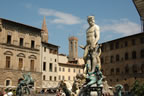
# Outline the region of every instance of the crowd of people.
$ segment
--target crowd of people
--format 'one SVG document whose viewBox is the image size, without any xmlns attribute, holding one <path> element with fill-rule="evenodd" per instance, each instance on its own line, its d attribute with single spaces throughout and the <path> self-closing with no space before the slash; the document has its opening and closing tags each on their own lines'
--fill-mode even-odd
<svg viewBox="0 0 144 96">
<path fill-rule="evenodd" d="M 57 89 L 56 96 L 66 96 L 66 95 L 63 91 L 62 89 Z"/>
<path fill-rule="evenodd" d="M 0 88 L 0 96 L 12 96 L 16 93 L 14 89 L 8 88 Z"/>
</svg>

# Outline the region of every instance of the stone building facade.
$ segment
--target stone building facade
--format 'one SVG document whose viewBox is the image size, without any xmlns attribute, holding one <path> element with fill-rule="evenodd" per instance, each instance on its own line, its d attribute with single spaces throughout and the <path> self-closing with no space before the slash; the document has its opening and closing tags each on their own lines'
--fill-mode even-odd
<svg viewBox="0 0 144 96">
<path fill-rule="evenodd" d="M 58 67 L 59 69 L 58 62 L 58 48 L 60 48 L 56 45 L 50 44 L 51 43 L 46 43 L 42 42 L 42 55 L 41 53 L 42 59 L 42 88 L 53 88 L 57 87 L 58 83 Z"/>
<path fill-rule="evenodd" d="M 59 69 L 58 76 L 58 81 L 64 80 L 68 82 L 72 85 L 74 81 L 77 74 L 83 73 L 83 66 L 84 62 L 81 61 L 84 61 L 79 58 L 78 62 L 76 63 L 74 63 L 68 62 L 68 60 L 67 56 L 63 55 L 59 55 L 59 67 L 58 71 Z"/>
<path fill-rule="evenodd" d="M 37 28 L 27 25 L 9 20 L 1 18 L 0 19 L 0 63 L 1 61 L 0 68 L 0 79 L 0 87 L 16 87 L 20 78 L 22 78 L 23 73 L 27 73 L 30 72 L 32 77 L 35 81 L 34 88 L 54 88 L 58 86 L 58 82 L 62 80 L 66 80 L 72 84 L 75 78 L 76 74 L 81 73 L 83 72 L 82 65 L 84 63 L 82 59 L 78 58 L 78 38 L 74 37 L 69 38 L 72 50 L 70 50 L 70 55 L 72 59 L 70 60 L 66 55 L 58 54 L 59 46 L 49 43 L 48 42 L 48 29 L 47 29 L 45 17 L 44 18 L 42 26 L 42 29 Z"/>
<path fill-rule="evenodd" d="M 132 85 L 135 81 L 135 80 L 139 80 L 140 82 L 144 82 L 144 33 L 139 33 L 137 34 L 136 34 L 129 36 L 117 39 L 103 43 L 102 44 L 102 52 L 101 57 L 102 69 L 103 73 L 106 77 L 107 81 L 108 81 L 109 85 L 113 86 L 120 83 L 121 84 L 124 86 L 125 90 L 126 91 L 130 90 L 130 89 Z"/>
<path fill-rule="evenodd" d="M 40 29 L 27 25 L 12 21 L 1 18 L 0 19 L 0 57 L 0 78 L 0 86 L 5 86 L 3 87 L 10 86 L 17 86 L 18 82 L 18 79 L 21 78 L 23 73 L 26 73 L 31 72 L 32 76 L 35 81 L 35 88 L 41 88 L 41 74 L 40 55 L 41 37 L 41 29 Z"/>
</svg>

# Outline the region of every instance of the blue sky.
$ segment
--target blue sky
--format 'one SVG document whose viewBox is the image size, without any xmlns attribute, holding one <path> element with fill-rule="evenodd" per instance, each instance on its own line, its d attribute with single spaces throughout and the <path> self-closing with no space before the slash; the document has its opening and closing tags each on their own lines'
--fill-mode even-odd
<svg viewBox="0 0 144 96">
<path fill-rule="evenodd" d="M 59 53 L 67 54 L 68 56 L 68 37 L 73 36 L 74 36 L 78 37 L 79 41 L 79 45 L 85 45 L 86 41 L 86 35 L 85 33 L 88 26 L 87 21 L 87 16 L 92 15 L 96 16 L 95 17 L 96 25 L 97 23 L 100 27 L 101 37 L 99 41 L 100 43 L 118 38 L 133 34 L 138 33 L 141 31 L 140 22 L 139 16 L 133 3 L 132 0 L 2 0 L 0 4 L 0 17 L 29 25 L 36 27 L 41 28 L 43 19 L 43 16 L 46 16 L 46 21 L 49 34 L 49 41 L 47 42 L 60 46 Z M 83 53 L 83 50 L 79 48 L 79 56 L 81 57 Z"/>
</svg>

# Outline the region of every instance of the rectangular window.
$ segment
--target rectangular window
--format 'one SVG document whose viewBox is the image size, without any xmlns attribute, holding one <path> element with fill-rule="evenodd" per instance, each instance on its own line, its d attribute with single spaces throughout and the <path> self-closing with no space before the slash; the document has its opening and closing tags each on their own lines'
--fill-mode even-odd
<svg viewBox="0 0 144 96">
<path fill-rule="evenodd" d="M 79 73 L 81 73 L 81 70 L 79 68 Z"/>
<path fill-rule="evenodd" d="M 62 76 L 62 80 L 65 80 L 65 78 L 66 77 Z"/>
<path fill-rule="evenodd" d="M 144 37 L 141 37 L 140 40 L 141 44 L 144 44 Z"/>
<path fill-rule="evenodd" d="M 10 80 L 6 80 L 6 86 L 9 86 L 10 84 Z"/>
<path fill-rule="evenodd" d="M 11 35 L 8 35 L 7 38 L 7 44 L 11 44 Z"/>
<path fill-rule="evenodd" d="M 31 48 L 34 48 L 35 44 L 35 41 L 31 40 Z"/>
<path fill-rule="evenodd" d="M 10 68 L 10 57 L 8 56 L 6 56 L 6 68 Z"/>
<path fill-rule="evenodd" d="M 44 74 L 43 76 L 43 80 L 47 79 L 46 78 Z"/>
<path fill-rule="evenodd" d="M 70 68 L 69 67 L 68 72 L 70 72 Z"/>
<path fill-rule="evenodd" d="M 70 80 L 70 76 L 69 75 L 68 80 Z"/>
<path fill-rule="evenodd" d="M 19 58 L 19 70 L 22 70 L 23 64 L 23 59 L 21 58 Z"/>
<path fill-rule="evenodd" d="M 43 71 L 46 71 L 46 62 L 43 62 Z"/>
<path fill-rule="evenodd" d="M 132 39 L 132 45 L 136 45 L 136 43 L 135 39 Z"/>
<path fill-rule="evenodd" d="M 75 73 L 75 69 L 73 69 L 74 74 Z"/>
<path fill-rule="evenodd" d="M 75 80 L 75 77 L 73 77 L 73 80 Z"/>
<path fill-rule="evenodd" d="M 119 42 L 116 42 L 115 48 L 118 49 L 119 47 Z"/>
<path fill-rule="evenodd" d="M 53 53 L 53 49 L 50 49 L 49 53 Z"/>
<path fill-rule="evenodd" d="M 46 52 L 46 47 L 44 47 L 44 52 Z"/>
<path fill-rule="evenodd" d="M 55 67 L 55 72 L 57 72 L 57 67 Z"/>
<path fill-rule="evenodd" d="M 105 58 L 105 64 L 109 63 L 109 57 L 107 55 Z"/>
<path fill-rule="evenodd" d="M 144 49 L 142 49 L 140 53 L 142 59 L 143 57 L 144 59 Z"/>
<path fill-rule="evenodd" d="M 49 71 L 52 72 L 52 69 L 53 67 L 51 62 L 49 65 Z"/>
<path fill-rule="evenodd" d="M 59 71 L 61 71 L 61 67 L 59 67 Z"/>
<path fill-rule="evenodd" d="M 34 71 L 34 60 L 31 60 L 30 63 L 30 71 Z"/>
<path fill-rule="evenodd" d="M 110 46 L 110 50 L 113 50 L 114 48 L 113 43 L 111 43 Z"/>
<path fill-rule="evenodd" d="M 22 48 L 23 44 L 23 38 L 20 38 L 20 45 Z"/>
<path fill-rule="evenodd" d="M 54 81 L 56 81 L 56 77 L 54 77 Z"/>
<path fill-rule="evenodd" d="M 49 80 L 52 81 L 52 76 L 50 76 Z"/>
<path fill-rule="evenodd" d="M 126 40 L 125 42 L 125 47 L 129 46 L 128 45 L 128 42 Z"/>
<path fill-rule="evenodd" d="M 61 76 L 59 74 L 59 80 L 61 80 Z"/>
<path fill-rule="evenodd" d="M 63 68 L 63 72 L 65 72 L 65 68 Z"/>
</svg>

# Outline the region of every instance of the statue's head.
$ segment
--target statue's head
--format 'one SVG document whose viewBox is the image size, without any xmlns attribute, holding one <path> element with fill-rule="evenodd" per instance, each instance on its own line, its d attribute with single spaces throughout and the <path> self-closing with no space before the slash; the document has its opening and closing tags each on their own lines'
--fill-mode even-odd
<svg viewBox="0 0 144 96">
<path fill-rule="evenodd" d="M 123 88 L 124 87 L 120 84 L 118 84 L 115 86 L 116 90 L 117 91 L 121 91 Z"/>
<path fill-rule="evenodd" d="M 94 16 L 88 16 L 87 20 L 90 26 L 94 25 L 95 24 L 95 20 Z"/>
</svg>

